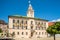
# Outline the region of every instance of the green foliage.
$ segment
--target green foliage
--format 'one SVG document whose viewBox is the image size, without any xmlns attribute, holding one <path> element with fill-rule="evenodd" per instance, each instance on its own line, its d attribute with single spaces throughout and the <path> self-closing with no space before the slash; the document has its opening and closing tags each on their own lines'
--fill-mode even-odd
<svg viewBox="0 0 60 40">
<path fill-rule="evenodd" d="M 0 29 L 0 33 L 2 33 L 3 32 L 1 28 Z"/>
<path fill-rule="evenodd" d="M 55 22 L 55 24 L 51 26 L 48 27 L 46 31 L 50 34 L 53 35 L 54 35 L 54 40 L 55 40 L 55 34 L 60 34 L 60 22 Z"/>
<path fill-rule="evenodd" d="M 55 22 L 55 24 L 51 26 L 50 25 L 47 29 L 47 32 L 52 35 L 55 34 L 60 34 L 60 22 Z"/>
</svg>

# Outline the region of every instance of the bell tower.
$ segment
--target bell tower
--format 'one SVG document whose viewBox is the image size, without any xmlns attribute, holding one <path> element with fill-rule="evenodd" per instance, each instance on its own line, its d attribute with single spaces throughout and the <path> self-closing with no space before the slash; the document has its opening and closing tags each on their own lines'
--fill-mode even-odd
<svg viewBox="0 0 60 40">
<path fill-rule="evenodd" d="M 28 1 L 29 5 L 27 13 L 27 17 L 31 17 L 34 18 L 34 11 L 31 4 L 31 1 Z"/>
</svg>

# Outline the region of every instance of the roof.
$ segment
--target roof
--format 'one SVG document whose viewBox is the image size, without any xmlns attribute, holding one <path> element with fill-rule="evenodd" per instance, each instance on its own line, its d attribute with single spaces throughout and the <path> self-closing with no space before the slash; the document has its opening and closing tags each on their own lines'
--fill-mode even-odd
<svg viewBox="0 0 60 40">
<path fill-rule="evenodd" d="M 38 18 L 34 18 L 25 16 L 17 15 L 10 15 L 7 17 L 11 17 L 22 18 L 34 19 L 37 20 L 48 21 L 48 20 Z"/>
<path fill-rule="evenodd" d="M 7 24 L 4 20 L 0 20 L 0 24 Z"/>
<path fill-rule="evenodd" d="M 54 22 L 50 22 L 49 21 L 48 26 L 54 25 Z"/>
</svg>

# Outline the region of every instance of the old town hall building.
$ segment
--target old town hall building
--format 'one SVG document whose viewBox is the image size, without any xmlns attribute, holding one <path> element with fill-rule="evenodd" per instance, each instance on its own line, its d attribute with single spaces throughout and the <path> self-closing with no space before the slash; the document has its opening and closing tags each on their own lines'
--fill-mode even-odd
<svg viewBox="0 0 60 40">
<path fill-rule="evenodd" d="M 47 33 L 46 30 L 48 26 L 48 21 L 44 19 L 36 18 L 34 16 L 34 11 L 31 4 L 30 5 L 30 1 L 29 0 L 29 5 L 27 13 L 27 16 L 14 15 L 11 15 L 7 18 L 9 18 L 9 29 L 8 29 L 10 36 L 14 36 L 14 38 L 32 38 L 32 37 L 36 38 L 47 37 Z"/>
</svg>

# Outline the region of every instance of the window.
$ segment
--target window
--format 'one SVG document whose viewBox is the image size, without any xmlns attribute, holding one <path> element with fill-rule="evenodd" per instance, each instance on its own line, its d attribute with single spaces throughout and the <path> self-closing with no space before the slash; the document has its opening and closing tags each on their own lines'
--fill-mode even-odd
<svg viewBox="0 0 60 40">
<path fill-rule="evenodd" d="M 43 31 L 43 26 L 42 29 Z"/>
<path fill-rule="evenodd" d="M 4 34 L 5 36 L 7 35 L 5 34 Z"/>
<path fill-rule="evenodd" d="M 22 36 L 24 34 L 22 31 Z"/>
<path fill-rule="evenodd" d="M 26 34 L 27 35 L 28 35 L 27 31 Z"/>
<path fill-rule="evenodd" d="M 39 29 L 40 31 L 40 26 Z"/>
<path fill-rule="evenodd" d="M 22 23 L 23 25 L 23 21 L 22 19 Z"/>
<path fill-rule="evenodd" d="M 33 21 L 31 21 L 31 24 L 33 24 Z"/>
<path fill-rule="evenodd" d="M 13 23 L 15 23 L 15 20 L 13 20 Z"/>
<path fill-rule="evenodd" d="M 17 20 L 17 23 L 19 23 L 19 20 Z"/>
<path fill-rule="evenodd" d="M 41 22 L 41 26 L 43 26 L 43 22 Z"/>
<path fill-rule="evenodd" d="M 42 34 L 43 36 L 43 31 Z"/>
<path fill-rule="evenodd" d="M 27 25 L 26 28 L 27 30 Z"/>
<path fill-rule="evenodd" d="M 1 36 L 3 35 L 2 33 Z"/>
<path fill-rule="evenodd" d="M 16 33 L 19 35 L 19 32 Z"/>
<path fill-rule="evenodd" d="M 37 31 L 37 27 L 36 25 L 36 29 Z"/>
<path fill-rule="evenodd" d="M 19 26 L 16 28 L 19 29 Z"/>
<path fill-rule="evenodd" d="M 33 29 L 33 26 L 31 26 L 31 29 Z"/>
<path fill-rule="evenodd" d="M 43 28 L 46 30 L 46 27 Z"/>
<path fill-rule="evenodd" d="M 15 26 L 13 24 L 13 29 L 15 29 Z"/>
<path fill-rule="evenodd" d="M 12 35 L 15 35 L 15 32 L 13 32 Z"/>
<path fill-rule="evenodd" d="M 26 23 L 27 25 L 27 20 Z"/>
<path fill-rule="evenodd" d="M 40 36 L 40 31 L 39 34 Z"/>
<path fill-rule="evenodd" d="M 45 28 L 46 27 L 46 23 L 44 23 Z"/>
<path fill-rule="evenodd" d="M 37 31 L 36 34 L 37 36 Z"/>
<path fill-rule="evenodd" d="M 22 30 L 24 28 L 22 25 Z"/>
</svg>

